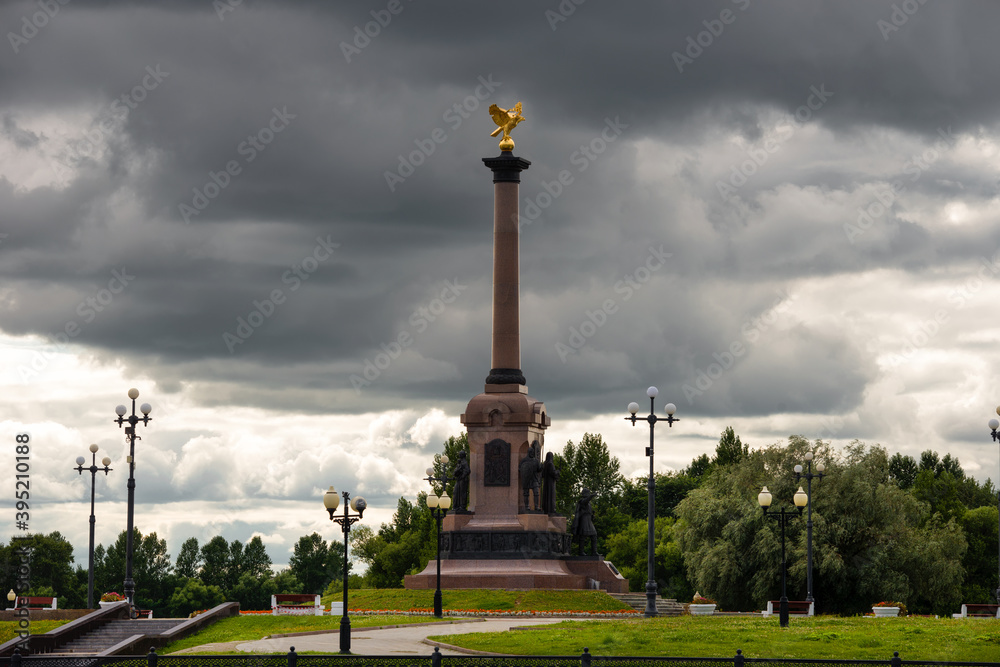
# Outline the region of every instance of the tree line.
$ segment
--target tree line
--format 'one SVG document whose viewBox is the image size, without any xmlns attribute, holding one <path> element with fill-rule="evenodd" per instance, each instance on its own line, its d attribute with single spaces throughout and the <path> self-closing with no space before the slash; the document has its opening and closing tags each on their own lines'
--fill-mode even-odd
<svg viewBox="0 0 1000 667">
<path fill-rule="evenodd" d="M 826 467 L 826 476 L 812 483 L 814 593 L 820 613 L 855 614 L 884 599 L 904 602 L 913 613 L 953 614 L 961 603 L 992 602 L 998 540 L 995 486 L 966 476 L 958 458 L 926 450 L 918 459 L 856 441 L 840 452 L 824 441 L 793 436 L 784 442 L 753 450 L 729 427 L 721 435 L 713 457 L 703 453 L 681 471 L 655 474 L 656 505 L 654 571 L 661 595 L 687 601 L 696 589 L 729 610 L 758 610 L 780 595 L 780 532 L 774 522 L 765 520 L 755 498 L 763 485 L 772 491 L 775 507 L 790 505 L 797 486 L 793 469 L 810 450 Z M 245 543 L 216 536 L 200 546 L 196 537 L 186 540 L 172 562 L 163 539 L 134 530 L 137 603 L 160 616 L 181 616 L 231 599 L 247 610 L 267 610 L 273 593 L 332 593 L 341 591 L 343 544 L 313 533 L 299 538 L 287 569 L 275 574 L 260 536 Z M 592 503 L 599 551 L 615 564 L 635 592 L 644 590 L 647 573 L 647 477 L 625 478 L 601 435 L 585 433 L 579 443 L 569 442 L 553 457 L 561 472 L 557 484 L 557 510 L 569 519 L 584 487 L 598 494 Z M 402 496 L 390 524 L 352 527 L 351 555 L 368 566 L 363 575 L 349 574 L 351 587 L 401 588 L 404 575 L 421 572 L 436 552 L 436 525 L 422 491 L 413 502 Z M 28 594 L 60 596 L 60 608 L 85 607 L 88 571 L 80 564 L 73 570 L 73 547 L 59 532 L 33 536 L 32 589 Z M 95 548 L 95 601 L 104 591 L 120 591 L 124 574 L 125 531 L 112 545 Z M 806 518 L 791 520 L 787 532 L 789 598 L 806 599 Z M 451 472 L 460 451 L 470 451 L 465 433 L 444 442 L 445 466 L 440 454 L 434 457 L 435 476 Z M 3 591 L 14 587 L 16 559 L 11 546 L 0 545 Z"/>
<path fill-rule="evenodd" d="M 184 617 L 194 611 L 210 608 L 225 601 L 238 601 L 243 610 L 270 610 L 270 596 L 276 593 L 321 593 L 339 591 L 343 572 L 343 543 L 325 541 L 318 533 L 302 536 L 295 546 L 287 568 L 275 573 L 262 540 L 258 535 L 245 543 L 216 536 L 202 545 L 193 537 L 184 542 L 175 561 L 171 561 L 165 541 L 154 532 L 144 536 L 134 528 L 133 578 L 136 582 L 135 603 L 143 609 L 151 609 L 158 617 Z M 17 547 L 33 548 L 30 591 L 18 591 L 20 595 L 59 596 L 59 608 L 86 608 L 88 570 L 82 565 L 73 566 L 73 546 L 57 531 L 47 534 L 37 534 L 17 541 Z M 113 545 L 96 545 L 94 555 L 94 604 L 104 592 L 123 592 L 127 531 L 122 531 Z M 15 588 L 15 570 L 20 561 L 13 552 L 14 546 L 0 544 L 0 563 L 3 591 Z"/>
<path fill-rule="evenodd" d="M 756 497 L 765 484 L 773 492 L 774 506 L 789 505 L 799 483 L 793 470 L 811 450 L 826 467 L 825 476 L 812 482 L 814 592 L 819 612 L 850 615 L 867 611 L 875 601 L 903 601 L 913 613 L 951 614 L 962 604 L 994 601 L 998 518 L 995 485 L 966 476 L 957 458 L 927 450 L 918 459 L 856 441 L 840 452 L 821 440 L 810 442 L 801 436 L 753 450 L 729 427 L 722 434 L 713 457 L 703 453 L 681 471 L 655 474 L 655 533 L 654 571 L 661 595 L 687 601 L 696 589 L 729 610 L 758 610 L 780 595 L 780 534 L 778 526 L 764 518 Z M 635 592 L 644 590 L 647 574 L 648 477 L 624 478 L 601 435 L 587 433 L 577 444 L 571 441 L 553 458 L 561 471 L 557 484 L 557 509 L 569 519 L 583 487 L 598 494 L 593 503 L 599 551 L 615 564 Z M 436 552 L 435 523 L 426 504 L 426 493 L 419 493 L 414 503 L 401 497 L 392 521 L 376 530 L 367 526 L 353 530 L 352 550 L 368 567 L 360 583 L 369 587 L 400 587 L 406 574 L 421 572 Z M 786 536 L 789 598 L 806 599 L 806 516 L 791 521 Z M 454 463 L 460 450 L 469 451 L 466 434 L 448 439 L 443 452 Z M 437 454 L 434 461 L 436 476 L 448 469 Z"/>
</svg>

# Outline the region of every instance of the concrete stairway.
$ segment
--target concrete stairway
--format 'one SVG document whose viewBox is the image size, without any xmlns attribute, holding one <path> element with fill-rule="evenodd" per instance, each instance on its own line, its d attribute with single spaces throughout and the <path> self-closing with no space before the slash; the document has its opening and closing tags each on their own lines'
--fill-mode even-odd
<svg viewBox="0 0 1000 667">
<path fill-rule="evenodd" d="M 656 601 L 656 607 L 658 615 L 663 616 L 681 616 L 684 612 L 684 607 L 674 599 L 665 599 L 657 596 Z M 646 593 L 630 593 L 620 594 L 608 593 L 613 597 L 622 601 L 634 608 L 640 611 L 644 611 L 646 607 Z"/>
<path fill-rule="evenodd" d="M 114 646 L 120 642 L 134 635 L 158 636 L 189 619 L 137 619 L 133 620 L 123 619 L 115 619 L 54 650 L 53 654 L 78 654 L 94 655 L 102 652 Z"/>
</svg>

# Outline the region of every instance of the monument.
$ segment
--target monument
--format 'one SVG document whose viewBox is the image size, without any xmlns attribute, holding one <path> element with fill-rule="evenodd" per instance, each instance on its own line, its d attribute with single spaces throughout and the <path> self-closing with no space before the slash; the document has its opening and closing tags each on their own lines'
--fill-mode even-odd
<svg viewBox="0 0 1000 667">
<path fill-rule="evenodd" d="M 472 398 L 460 420 L 467 429 L 470 447 L 467 509 L 450 513 L 443 520 L 441 540 L 441 588 L 554 589 L 581 589 L 598 588 L 617 593 L 628 592 L 628 583 L 609 562 L 596 555 L 570 556 L 571 536 L 567 531 L 567 518 L 554 513 L 555 498 L 541 495 L 554 491 L 539 483 L 544 475 L 552 484 L 557 473 L 545 467 L 544 432 L 551 423 L 543 402 L 530 397 L 521 368 L 519 329 L 519 174 L 530 167 L 530 161 L 513 155 L 514 143 L 509 134 L 523 119 L 520 101 L 509 111 L 492 104 L 489 113 L 498 127 L 491 136 L 504 133 L 499 144 L 500 156 L 482 159 L 492 173 L 494 187 L 492 345 L 491 367 L 483 392 Z M 405 588 L 435 588 L 435 564 L 432 560 L 422 573 L 405 576 Z"/>
</svg>

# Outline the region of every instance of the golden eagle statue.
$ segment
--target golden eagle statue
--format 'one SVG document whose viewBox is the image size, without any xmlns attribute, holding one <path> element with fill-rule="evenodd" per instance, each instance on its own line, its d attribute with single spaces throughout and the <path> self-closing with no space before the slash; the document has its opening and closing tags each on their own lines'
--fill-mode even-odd
<svg viewBox="0 0 1000 667">
<path fill-rule="evenodd" d="M 512 151 L 515 145 L 510 136 L 511 131 L 522 121 L 526 119 L 521 115 L 522 107 L 521 102 L 517 102 L 512 109 L 506 110 L 499 108 L 496 104 L 492 104 L 489 109 L 490 114 L 493 120 L 499 127 L 489 135 L 494 137 L 503 132 L 499 146 L 502 151 Z"/>
</svg>

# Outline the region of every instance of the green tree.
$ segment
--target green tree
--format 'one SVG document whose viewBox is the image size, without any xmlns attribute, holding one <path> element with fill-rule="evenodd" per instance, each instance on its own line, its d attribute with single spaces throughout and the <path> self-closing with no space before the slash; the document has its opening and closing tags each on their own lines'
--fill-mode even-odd
<svg viewBox="0 0 1000 667">
<path fill-rule="evenodd" d="M 919 468 L 916 461 L 913 457 L 896 453 L 889 459 L 889 469 L 890 477 L 900 488 L 905 490 L 912 487 L 919 472 Z"/>
<path fill-rule="evenodd" d="M 227 583 L 230 559 L 230 548 L 225 538 L 221 536 L 216 536 L 201 547 L 201 558 L 202 564 L 198 575 L 202 582 L 209 586 L 216 586 L 222 591 Z"/>
<path fill-rule="evenodd" d="M 787 446 L 777 445 L 749 452 L 739 463 L 713 473 L 702 487 L 691 492 L 676 510 L 681 521 L 676 531 L 692 585 L 730 609 L 759 609 L 780 590 L 780 530 L 776 522 L 765 519 L 756 501 L 757 491 L 766 484 L 772 493 L 774 509 L 789 504 L 797 486 L 792 467 L 811 449 L 827 467 L 827 475 L 820 484 L 813 484 L 814 558 L 814 588 L 821 612 L 849 614 L 862 613 L 875 601 L 888 599 L 904 601 L 915 611 L 931 611 L 954 603 L 948 589 L 957 590 L 961 580 L 961 558 L 966 548 L 961 531 L 954 521 L 930 520 L 929 507 L 889 480 L 888 456 L 883 447 L 852 443 L 842 455 L 834 452 L 828 444 L 793 436 Z M 790 598 L 805 599 L 805 520 L 793 518 L 787 529 Z"/>
<path fill-rule="evenodd" d="M 966 477 L 958 482 L 958 495 L 960 500 L 967 509 L 973 509 L 985 506 L 996 507 L 997 491 L 990 479 L 980 485 L 975 478 L 970 477 Z"/>
<path fill-rule="evenodd" d="M 620 472 L 620 461 L 611 455 L 600 434 L 585 433 L 579 444 L 568 441 L 561 454 L 554 454 L 554 463 L 561 473 L 557 483 L 557 511 L 571 519 L 577 501 L 585 487 L 597 495 L 593 502 L 593 519 L 598 536 L 598 550 L 603 553 L 607 537 L 624 529 L 630 519 L 620 510 L 624 480 Z"/>
<path fill-rule="evenodd" d="M 932 450 L 925 450 L 921 455 L 919 467 L 920 471 L 930 470 L 932 473 L 941 471 L 941 462 L 938 453 Z"/>
<path fill-rule="evenodd" d="M 306 593 L 316 593 L 321 594 L 332 578 L 342 577 L 342 544 L 337 548 L 337 543 L 327 544 L 319 534 L 314 532 L 310 535 L 301 537 L 295 546 L 289 564 L 292 572 L 301 584 Z"/>
<path fill-rule="evenodd" d="M 383 524 L 377 532 L 365 525 L 352 530 L 351 546 L 355 558 L 368 565 L 365 578 L 366 585 L 377 588 L 391 588 L 403 586 L 403 576 L 421 571 L 436 552 L 436 525 L 426 504 L 427 494 L 420 492 L 415 505 L 403 498 L 399 499 L 392 524 Z"/>
<path fill-rule="evenodd" d="M 686 600 L 694 593 L 685 575 L 683 557 L 679 547 L 674 538 L 675 519 L 666 517 L 655 519 L 654 540 L 654 574 L 659 594 L 663 597 Z M 607 541 L 607 559 L 615 564 L 622 576 L 629 580 L 630 591 L 644 591 L 648 573 L 648 524 L 646 520 L 636 520 L 628 524 L 625 530 L 609 537 Z"/>
<path fill-rule="evenodd" d="M 244 575 L 248 575 L 257 580 L 262 580 L 273 576 L 272 567 L 272 562 L 259 535 L 255 535 L 247 544 L 243 552 L 240 580 Z"/>
<path fill-rule="evenodd" d="M 255 577 L 249 573 L 243 573 L 228 597 L 240 604 L 240 609 L 245 611 L 266 610 L 271 608 L 271 596 L 277 593 L 277 585 L 274 577 Z"/>
<path fill-rule="evenodd" d="M 277 573 L 273 580 L 275 591 L 280 594 L 302 594 L 304 590 L 302 583 L 298 580 L 290 569 L 286 568 Z"/>
<path fill-rule="evenodd" d="M 172 566 L 165 539 L 160 539 L 155 532 L 144 537 L 138 527 L 133 527 L 133 578 L 135 585 L 134 603 L 141 608 L 153 609 L 155 615 L 163 615 L 167 612 L 171 595 L 178 582 L 172 572 Z M 127 532 L 123 530 L 118 535 L 116 541 L 105 549 L 102 544 L 95 549 L 95 597 L 109 590 L 124 594 L 124 580 L 126 568 Z"/>
<path fill-rule="evenodd" d="M 736 435 L 732 427 L 727 427 L 720 436 L 720 440 L 716 448 L 716 455 L 713 462 L 716 466 L 729 466 L 740 462 L 749 452 L 749 447 L 741 442 L 740 436 Z"/>
<path fill-rule="evenodd" d="M 444 443 L 442 454 L 434 454 L 433 467 L 435 477 L 441 477 L 443 473 L 447 473 L 448 479 L 453 479 L 455 467 L 459 458 L 459 453 L 464 451 L 469 458 L 471 452 L 467 432 L 463 432 L 460 436 L 452 436 Z M 453 496 L 454 481 L 450 481 L 444 490 L 446 491 L 449 496 Z M 447 456 L 448 460 L 448 465 L 442 464 L 442 455 Z M 440 493 L 442 490 L 439 486 L 434 489 L 436 493 Z"/>
<path fill-rule="evenodd" d="M 222 590 L 227 593 L 231 591 L 235 587 L 241 576 L 243 569 L 243 562 L 244 558 L 243 549 L 243 543 L 238 540 L 233 540 L 229 546 L 229 558 L 226 569 L 225 584 Z"/>
<path fill-rule="evenodd" d="M 0 545 L 0 574 L 3 578 L 3 591 L 15 590 L 18 594 L 40 594 L 44 590 L 59 598 L 59 606 L 69 608 L 84 608 L 86 600 L 86 582 L 81 590 L 72 566 L 74 560 L 72 544 L 57 531 L 47 534 L 35 534 L 13 538 L 8 545 Z M 26 591 L 22 590 L 17 581 L 17 569 L 22 563 L 22 548 L 30 550 L 30 589 Z"/>
<path fill-rule="evenodd" d="M 988 603 L 996 601 L 995 593 L 997 581 L 998 510 L 996 506 L 982 506 L 967 511 L 961 520 L 968 548 L 962 562 L 965 572 L 965 576 L 961 591 L 961 601 L 969 603 Z"/>
<path fill-rule="evenodd" d="M 691 461 L 691 464 L 684 470 L 684 474 L 699 481 L 708 473 L 711 467 L 711 461 L 707 454 L 702 454 Z"/>
<path fill-rule="evenodd" d="M 939 468 L 934 471 L 938 474 L 945 472 L 950 473 L 956 480 L 960 480 L 964 479 L 965 475 L 963 468 L 961 466 L 958 458 L 953 456 L 949 453 L 942 459 Z"/>
<path fill-rule="evenodd" d="M 698 486 L 698 480 L 684 473 L 654 473 L 655 497 L 655 514 L 656 518 L 674 516 L 675 507 L 686 497 L 689 492 Z M 648 511 L 648 477 L 639 477 L 634 479 L 623 481 L 621 510 L 631 519 L 646 519 Z"/>
<path fill-rule="evenodd" d="M 170 615 L 174 617 L 185 617 L 196 611 L 212 608 L 223 602 L 225 598 L 218 586 L 204 584 L 200 579 L 187 579 L 184 584 L 176 588 L 169 600 L 169 607 Z"/>
<path fill-rule="evenodd" d="M 192 578 L 198 576 L 199 571 L 202 561 L 199 549 L 198 541 L 196 537 L 191 537 L 183 543 L 175 564 L 175 573 L 181 577 Z"/>
<path fill-rule="evenodd" d="M 960 520 L 967 510 L 959 496 L 959 482 L 949 470 L 943 469 L 937 474 L 931 469 L 922 469 L 917 475 L 911 491 L 915 498 L 929 505 L 931 514 L 937 513 L 946 519 L 954 518 Z"/>
</svg>

